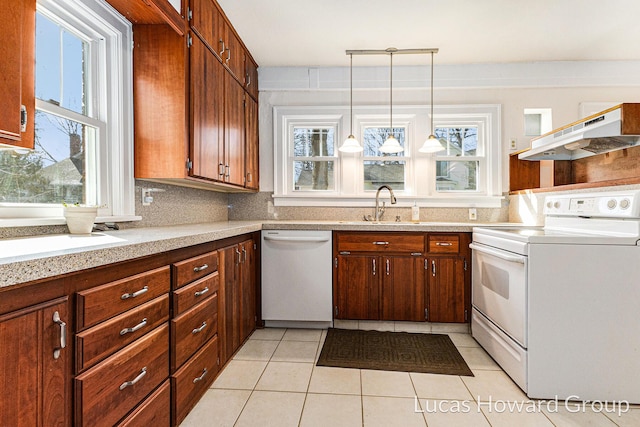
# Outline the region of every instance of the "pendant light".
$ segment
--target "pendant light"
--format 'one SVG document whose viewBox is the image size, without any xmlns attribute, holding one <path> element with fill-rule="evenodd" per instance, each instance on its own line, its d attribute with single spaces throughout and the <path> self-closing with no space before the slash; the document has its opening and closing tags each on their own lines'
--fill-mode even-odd
<svg viewBox="0 0 640 427">
<path fill-rule="evenodd" d="M 424 153 L 434 153 L 446 150 L 445 149 L 435 135 L 433 107 L 433 81 L 434 59 L 434 53 L 435 52 L 431 51 L 431 80 L 430 87 L 431 101 L 430 105 L 431 111 L 431 133 L 420 149 L 417 151 Z"/>
<path fill-rule="evenodd" d="M 393 79 L 393 55 L 396 50 L 395 48 L 390 48 L 386 50 L 389 52 L 390 58 L 390 134 L 388 138 L 384 141 L 383 145 L 379 147 L 379 151 L 383 153 L 398 153 L 404 151 L 403 147 L 399 143 L 397 139 L 394 136 L 392 118 L 393 120 L 393 91 L 392 87 Z"/>
<path fill-rule="evenodd" d="M 350 134 L 348 137 L 338 149 L 339 151 L 344 152 L 351 152 L 349 153 L 359 152 L 363 151 L 363 148 L 353 134 L 353 70 L 352 72 L 353 64 L 353 54 L 350 54 Z"/>
</svg>

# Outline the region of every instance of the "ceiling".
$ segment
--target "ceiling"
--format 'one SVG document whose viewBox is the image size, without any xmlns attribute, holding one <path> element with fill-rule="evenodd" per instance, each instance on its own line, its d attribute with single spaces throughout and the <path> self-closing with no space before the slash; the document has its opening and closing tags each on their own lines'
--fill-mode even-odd
<svg viewBox="0 0 640 427">
<path fill-rule="evenodd" d="M 435 64 L 504 63 L 511 62 L 640 60 L 640 23 L 640 0 L 334 0 L 217 0 L 260 66 L 349 66 L 345 50 L 351 49 L 420 48 L 440 48 Z M 394 65 L 428 64 L 429 59 L 422 55 L 394 56 Z M 383 58 L 374 56 L 354 58 L 354 66 L 387 64 Z"/>
</svg>

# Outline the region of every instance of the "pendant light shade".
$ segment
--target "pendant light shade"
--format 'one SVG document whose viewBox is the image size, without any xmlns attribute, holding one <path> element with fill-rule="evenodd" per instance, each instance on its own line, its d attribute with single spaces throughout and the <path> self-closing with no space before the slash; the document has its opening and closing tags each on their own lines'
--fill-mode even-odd
<svg viewBox="0 0 640 427">
<path fill-rule="evenodd" d="M 395 137 L 393 131 L 393 88 L 392 90 L 393 82 L 393 54 L 395 50 L 394 48 L 387 49 L 390 56 L 390 134 L 388 138 L 384 141 L 383 145 L 379 147 L 379 151 L 386 154 L 391 153 L 399 153 L 404 151 L 404 148 L 400 145 L 399 141 Z"/>
<path fill-rule="evenodd" d="M 434 153 L 446 150 L 445 149 L 435 135 L 433 107 L 433 85 L 434 53 L 432 50 L 431 55 L 431 69 L 430 90 L 431 100 L 430 104 L 431 112 L 431 133 L 420 149 L 417 151 L 424 153 Z"/>
<path fill-rule="evenodd" d="M 348 137 L 338 149 L 339 151 L 344 152 L 352 153 L 359 152 L 363 151 L 363 148 L 353 134 L 353 77 L 352 72 L 353 56 L 354 55 L 350 54 L 350 134 Z"/>
</svg>

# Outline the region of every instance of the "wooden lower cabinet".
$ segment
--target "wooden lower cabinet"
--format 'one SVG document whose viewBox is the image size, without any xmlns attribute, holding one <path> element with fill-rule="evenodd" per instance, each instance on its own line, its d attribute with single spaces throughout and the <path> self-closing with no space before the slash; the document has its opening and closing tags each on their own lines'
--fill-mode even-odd
<svg viewBox="0 0 640 427">
<path fill-rule="evenodd" d="M 158 427 L 170 427 L 171 423 L 171 399 L 170 382 L 167 380 L 148 397 L 130 414 L 123 420 L 116 425 L 119 427 L 145 427 L 149 426 Z"/>
<path fill-rule="evenodd" d="M 470 274 L 468 268 L 470 233 L 434 233 L 334 232 L 334 315 L 336 319 L 405 321 L 467 322 L 470 305 Z"/>
<path fill-rule="evenodd" d="M 234 245 L 219 249 L 221 270 L 220 274 L 221 290 L 220 317 L 220 347 L 221 365 L 225 364 L 255 328 L 256 322 L 256 302 L 255 241 L 251 239 Z"/>
<path fill-rule="evenodd" d="M 70 343 L 70 330 L 66 324 L 69 320 L 68 297 L 63 297 L 0 316 L 0 383 L 2 387 L 2 397 L 0 401 L 0 425 L 18 427 L 71 426 L 71 418 L 69 413 L 70 391 L 70 362 L 72 358 Z M 68 339 L 63 343 L 65 334 Z"/>
</svg>

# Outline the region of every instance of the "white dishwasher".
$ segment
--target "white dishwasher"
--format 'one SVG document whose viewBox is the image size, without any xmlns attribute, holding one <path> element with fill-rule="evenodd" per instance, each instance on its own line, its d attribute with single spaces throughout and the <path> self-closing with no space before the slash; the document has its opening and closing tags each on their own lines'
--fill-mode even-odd
<svg viewBox="0 0 640 427">
<path fill-rule="evenodd" d="M 291 327 L 324 328 L 332 326 L 332 231 L 286 230 L 263 230 L 261 251 L 262 287 L 262 316 L 267 327 Z"/>
</svg>

